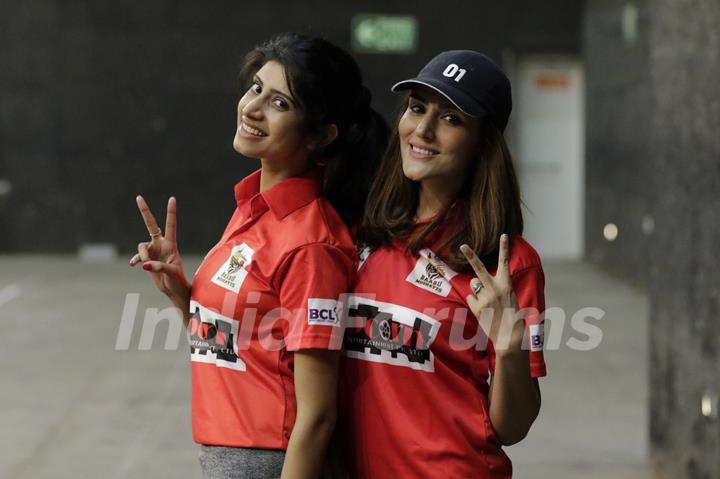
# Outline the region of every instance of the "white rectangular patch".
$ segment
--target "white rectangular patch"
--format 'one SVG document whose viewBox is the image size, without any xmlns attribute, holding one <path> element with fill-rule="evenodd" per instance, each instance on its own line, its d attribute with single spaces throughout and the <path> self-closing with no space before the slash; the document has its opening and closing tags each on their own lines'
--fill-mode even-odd
<svg viewBox="0 0 720 479">
<path fill-rule="evenodd" d="M 340 318 L 342 313 L 342 303 L 332 299 L 308 298 L 308 324 L 310 325 L 341 326 Z"/>
<path fill-rule="evenodd" d="M 226 261 L 212 278 L 212 282 L 235 293 L 238 293 L 248 273 L 246 267 L 251 263 L 254 250 L 245 243 L 233 247 L 230 255 Z"/>
<path fill-rule="evenodd" d="M 359 257 L 358 270 L 360 270 L 371 253 L 370 247 L 364 247 L 363 249 L 359 251 L 358 256 Z"/>
<path fill-rule="evenodd" d="M 246 371 L 246 365 L 239 355 L 237 340 L 239 332 L 239 322 L 205 307 L 199 303 L 191 300 L 190 305 L 190 311 L 193 315 L 189 323 L 188 331 L 191 354 L 191 361 L 214 365 L 218 367 L 242 372 Z"/>
<path fill-rule="evenodd" d="M 346 356 L 355 359 L 405 367 L 430 373 L 434 372 L 434 354 L 430 351 L 441 325 L 439 321 L 430 316 L 400 305 L 378 301 L 362 296 L 348 295 L 345 314 L 345 334 L 344 343 Z"/>
<path fill-rule="evenodd" d="M 458 274 L 451 269 L 430 250 L 426 248 L 420 251 L 420 256 L 414 268 L 406 278 L 406 281 L 420 288 L 442 296 L 447 297 L 452 288 L 449 280 Z"/>
<path fill-rule="evenodd" d="M 530 350 L 534 352 L 535 351 L 542 351 L 544 342 L 544 324 L 536 324 L 528 326 L 530 337 Z"/>
</svg>

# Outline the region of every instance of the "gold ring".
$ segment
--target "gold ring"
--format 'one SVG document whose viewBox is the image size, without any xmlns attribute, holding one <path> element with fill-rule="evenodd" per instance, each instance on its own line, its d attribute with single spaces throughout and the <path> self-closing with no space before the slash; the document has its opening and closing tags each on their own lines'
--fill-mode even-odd
<svg viewBox="0 0 720 479">
<path fill-rule="evenodd" d="M 158 237 L 162 236 L 162 231 L 163 230 L 159 229 L 154 233 L 150 233 L 150 236 L 152 240 L 153 240 Z"/>
</svg>

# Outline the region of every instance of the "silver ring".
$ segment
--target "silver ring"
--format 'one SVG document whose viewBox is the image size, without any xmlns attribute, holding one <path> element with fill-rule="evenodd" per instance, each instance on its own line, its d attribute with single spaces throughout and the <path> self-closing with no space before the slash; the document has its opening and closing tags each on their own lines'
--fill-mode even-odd
<svg viewBox="0 0 720 479">
<path fill-rule="evenodd" d="M 473 284 L 471 288 L 472 288 L 473 293 L 476 295 L 481 291 L 484 286 L 481 281 L 477 281 L 477 282 Z"/>
</svg>

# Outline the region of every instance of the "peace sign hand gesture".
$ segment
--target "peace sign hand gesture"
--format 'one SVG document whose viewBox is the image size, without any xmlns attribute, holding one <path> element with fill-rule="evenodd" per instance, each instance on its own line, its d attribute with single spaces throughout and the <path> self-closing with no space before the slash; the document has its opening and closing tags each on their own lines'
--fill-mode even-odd
<svg viewBox="0 0 720 479">
<path fill-rule="evenodd" d="M 508 234 L 503 234 L 500 238 L 498 265 L 496 273 L 494 277 L 489 274 L 482 262 L 468 245 L 463 245 L 459 248 L 473 269 L 476 275 L 470 282 L 472 293 L 466 297 L 468 305 L 478 319 L 483 330 L 493 344 L 497 356 L 521 348 L 524 332 L 524 321 L 518 319 L 516 314 L 519 309 L 516 296 L 512 286 L 509 265 L 510 251 Z"/>
<path fill-rule="evenodd" d="M 165 294 L 181 309 L 187 310 L 186 306 L 189 300 L 190 290 L 190 285 L 185 277 L 176 241 L 176 201 L 174 197 L 170 197 L 168 201 L 165 229 L 165 236 L 162 232 L 143 197 L 137 195 L 136 202 L 151 238 L 150 242 L 142 242 L 138 244 L 138 253 L 131 258 L 128 264 L 132 267 L 143 261 L 143 269 L 149 272 L 150 277 L 158 289 Z"/>
</svg>

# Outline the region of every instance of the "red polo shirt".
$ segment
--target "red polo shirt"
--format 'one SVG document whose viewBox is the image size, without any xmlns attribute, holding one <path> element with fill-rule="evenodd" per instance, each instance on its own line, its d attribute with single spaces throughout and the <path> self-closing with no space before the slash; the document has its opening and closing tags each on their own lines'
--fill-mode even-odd
<svg viewBox="0 0 720 479">
<path fill-rule="evenodd" d="M 194 440 L 202 444 L 285 450 L 296 418 L 296 409 L 292 352 L 304 349 L 341 349 L 342 331 L 338 301 L 339 295 L 348 291 L 355 275 L 356 253 L 347 228 L 329 203 L 320 196 L 323 172 L 314 170 L 302 177 L 290 178 L 260 193 L 260 169 L 235 186 L 237 207 L 219 242 L 206 256 L 193 278 L 190 306 L 192 317 L 188 327 L 191 349 L 192 373 L 192 423 Z"/>
<path fill-rule="evenodd" d="M 511 463 L 503 451 L 490 422 L 488 405 L 489 377 L 494 368 L 493 351 L 465 300 L 470 291 L 469 283 L 473 275 L 455 272 L 438 258 L 430 247 L 415 255 L 408 253 L 406 242 L 398 241 L 390 246 L 378 249 L 361 262 L 354 294 L 345 301 L 348 320 L 345 341 L 346 354 L 341 372 L 341 428 L 348 442 L 345 446 L 352 477 L 377 479 L 458 478 L 509 479 L 512 472 Z M 522 238 L 518 236 L 511 241 L 510 273 L 520 307 L 544 310 L 544 275 L 537 252 Z M 529 314 L 526 319 L 531 375 L 537 377 L 546 375 L 542 351 L 542 314 Z"/>
</svg>

